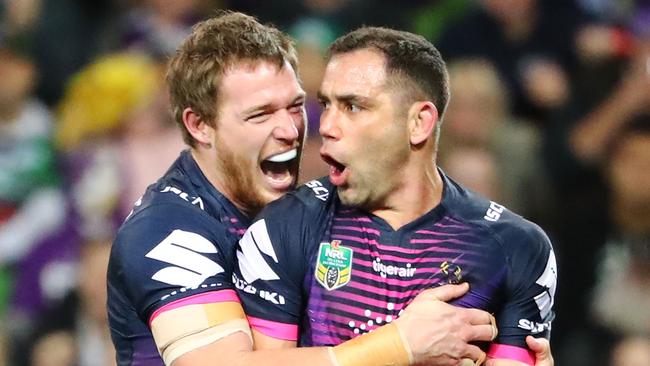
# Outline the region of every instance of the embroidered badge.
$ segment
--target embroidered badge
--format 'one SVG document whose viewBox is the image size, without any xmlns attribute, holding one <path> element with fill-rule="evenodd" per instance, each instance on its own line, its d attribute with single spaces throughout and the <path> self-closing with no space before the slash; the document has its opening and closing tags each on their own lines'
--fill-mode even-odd
<svg viewBox="0 0 650 366">
<path fill-rule="evenodd" d="M 330 291 L 344 286 L 350 282 L 352 265 L 353 250 L 349 248 L 340 245 L 341 240 L 332 240 L 331 243 L 324 242 L 320 244 L 317 260 L 315 274 L 317 281 L 325 288 Z"/>
<path fill-rule="evenodd" d="M 454 263 L 449 263 L 448 261 L 444 261 L 440 266 L 442 272 L 446 278 L 447 283 L 452 284 L 461 284 L 463 277 L 462 272 L 462 268 L 458 265 Z"/>
</svg>

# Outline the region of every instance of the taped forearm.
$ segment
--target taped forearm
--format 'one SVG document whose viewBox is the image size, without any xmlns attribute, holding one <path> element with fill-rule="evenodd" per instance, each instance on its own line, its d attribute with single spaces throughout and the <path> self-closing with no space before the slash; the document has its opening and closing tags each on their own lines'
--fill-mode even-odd
<svg viewBox="0 0 650 366">
<path fill-rule="evenodd" d="M 221 303 L 197 304 L 188 305 L 161 313 L 151 320 L 151 329 L 160 354 L 166 365 L 170 365 L 178 358 L 187 353 L 215 342 L 237 332 L 244 332 L 252 345 L 252 338 L 249 327 L 242 309 L 238 302 L 219 302 Z"/>
<path fill-rule="evenodd" d="M 283 366 L 296 364 L 314 366 L 405 366 L 412 363 L 412 357 L 408 345 L 403 338 L 397 325 L 390 324 L 334 347 L 315 347 L 266 349 L 242 353 L 237 356 L 227 360 L 224 364 L 235 365 Z"/>
<path fill-rule="evenodd" d="M 237 332 L 241 332 L 245 334 L 250 338 L 250 331 L 248 327 L 248 323 L 243 319 L 234 319 L 221 324 L 216 327 L 209 328 L 198 333 L 189 335 L 168 345 L 160 354 L 166 365 L 172 365 L 172 362 L 181 356 L 189 352 L 212 343 Z"/>
<path fill-rule="evenodd" d="M 197 312 L 187 313 L 191 309 L 189 305 L 185 311 L 173 311 L 175 321 L 165 320 L 165 327 L 153 327 L 157 345 L 162 345 L 161 352 L 167 365 L 174 362 L 174 366 L 186 366 L 209 365 L 220 364 L 238 366 L 243 365 L 275 366 L 297 364 L 316 366 L 406 366 L 413 363 L 413 355 L 398 326 L 393 323 L 384 326 L 334 347 L 314 347 L 267 349 L 252 351 L 248 340 L 241 335 L 233 336 L 240 331 L 244 333 L 242 324 L 233 320 L 244 320 L 238 317 L 239 313 L 228 316 L 229 321 L 211 329 L 205 329 L 196 334 L 190 334 L 189 329 L 196 329 L 200 328 L 192 325 L 190 319 L 197 319 Z M 223 315 L 226 309 L 223 302 L 213 309 L 206 309 L 203 305 L 200 310 L 219 310 L 218 314 Z M 179 328 L 189 328 L 179 333 Z M 171 338 L 173 333 L 181 338 Z"/>
<path fill-rule="evenodd" d="M 404 366 L 410 365 L 413 361 L 413 356 L 397 325 L 390 324 L 348 341 L 338 346 L 329 348 L 330 355 L 335 366 L 375 366 L 379 365 Z"/>
</svg>

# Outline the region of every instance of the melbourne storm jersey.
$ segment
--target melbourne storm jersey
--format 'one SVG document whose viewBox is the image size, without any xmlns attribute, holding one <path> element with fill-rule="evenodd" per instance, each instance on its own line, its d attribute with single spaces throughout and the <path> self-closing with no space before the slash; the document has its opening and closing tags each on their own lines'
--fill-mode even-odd
<svg viewBox="0 0 650 366">
<path fill-rule="evenodd" d="M 188 150 L 184 151 L 161 179 L 149 187 L 119 230 L 113 245 L 108 270 L 108 311 L 111 336 L 116 347 L 118 365 L 163 365 L 150 329 L 150 322 L 161 313 L 188 304 L 227 301 L 238 301 L 230 281 L 233 268 L 235 244 L 249 223 L 248 219 L 240 213 L 232 203 L 209 183 L 196 164 Z"/>
<path fill-rule="evenodd" d="M 424 289 L 443 284 L 470 282 L 470 291 L 454 303 L 460 306 L 483 309 L 495 314 L 499 334 L 490 353 L 505 358 L 521 359 L 516 355 L 527 350 L 525 339 L 526 335 L 549 336 L 556 279 L 556 265 L 550 241 L 539 227 L 504 208 L 462 188 L 442 173 L 444 185 L 442 202 L 425 215 L 397 230 L 376 216 L 342 205 L 333 186 L 325 179 L 312 181 L 265 208 L 240 241 L 238 252 L 239 265 L 233 278 L 252 328 L 275 338 L 296 340 L 299 331 L 299 345 L 335 345 L 395 320 L 415 296 Z"/>
</svg>

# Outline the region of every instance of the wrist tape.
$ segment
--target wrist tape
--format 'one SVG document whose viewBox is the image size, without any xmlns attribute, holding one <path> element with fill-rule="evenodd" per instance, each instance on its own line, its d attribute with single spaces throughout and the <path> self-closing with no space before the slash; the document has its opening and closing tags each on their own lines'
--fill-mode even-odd
<svg viewBox="0 0 650 366">
<path fill-rule="evenodd" d="M 394 366 L 409 366 L 413 361 L 413 357 L 408 344 L 402 335 L 397 325 L 392 323 L 376 329 L 371 332 L 345 342 L 337 346 L 329 348 L 330 356 L 336 366 L 373 366 L 377 365 Z"/>
</svg>

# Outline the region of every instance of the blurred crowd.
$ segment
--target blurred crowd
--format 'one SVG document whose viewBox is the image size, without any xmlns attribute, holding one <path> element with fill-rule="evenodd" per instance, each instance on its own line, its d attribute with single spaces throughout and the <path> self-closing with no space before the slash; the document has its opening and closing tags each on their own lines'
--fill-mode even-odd
<svg viewBox="0 0 650 366">
<path fill-rule="evenodd" d="M 301 79 L 310 98 L 307 103 L 310 129 L 303 166 L 302 182 L 327 173 L 318 153 L 319 106 L 315 98 L 324 66 L 323 56 L 328 44 L 340 35 L 361 25 L 378 25 L 413 31 L 426 37 L 439 48 L 449 67 L 452 96 L 443 127 L 438 163 L 452 178 L 544 227 L 554 244 L 560 272 L 551 345 L 558 365 L 647 365 L 650 359 L 650 0 L 280 0 L 0 0 L 0 366 L 115 365 L 105 312 L 105 271 L 111 242 L 116 229 L 146 186 L 157 179 L 185 146 L 169 113 L 164 82 L 165 61 L 196 22 L 221 9 L 241 10 L 280 27 L 295 38 L 299 51 Z"/>
</svg>

